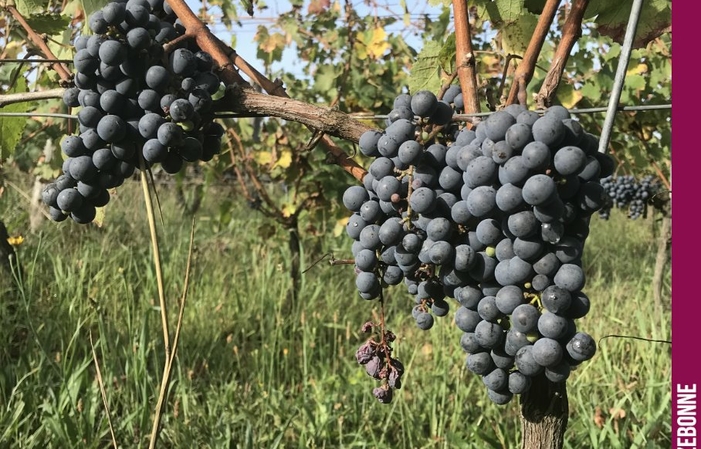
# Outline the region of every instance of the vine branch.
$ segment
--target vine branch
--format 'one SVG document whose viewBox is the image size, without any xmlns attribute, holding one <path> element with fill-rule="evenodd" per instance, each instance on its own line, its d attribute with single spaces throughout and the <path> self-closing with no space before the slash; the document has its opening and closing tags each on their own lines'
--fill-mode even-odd
<svg viewBox="0 0 701 449">
<path fill-rule="evenodd" d="M 56 57 L 41 36 L 35 32 L 19 11 L 13 6 L 7 6 L 6 9 L 20 24 L 25 30 L 30 41 L 41 50 L 46 59 L 56 60 Z M 62 81 L 68 83 L 71 79 L 71 74 L 61 62 L 53 62 L 49 65 L 58 74 Z"/>
<path fill-rule="evenodd" d="M 517 101 L 522 105 L 527 106 L 526 88 L 534 73 L 537 60 L 548 32 L 555 17 L 561 0 L 547 0 L 542 13 L 539 17 L 537 24 L 522 61 L 517 67 L 507 101 L 507 105 L 516 103 Z"/>
<path fill-rule="evenodd" d="M 457 71 L 465 106 L 465 113 L 476 113 L 480 112 L 480 108 L 478 96 L 476 74 L 476 62 L 472 47 L 468 8 L 466 0 L 453 0 L 454 19 L 456 43 L 456 61 Z"/>
<path fill-rule="evenodd" d="M 214 36 L 204 23 L 200 20 L 183 0 L 169 0 L 170 5 L 187 30 L 186 34 L 194 37 L 199 47 L 203 50 L 211 54 L 217 64 L 226 84 L 236 84 L 241 87 L 240 100 L 252 94 L 250 86 L 235 69 L 240 69 L 269 94 L 287 99 L 289 98 L 281 82 L 273 82 L 259 72 L 238 55 L 236 51 Z M 336 163 L 358 180 L 362 180 L 366 171 L 346 155 L 344 151 L 333 142 L 328 136 L 323 136 L 322 141 L 334 158 Z M 350 138 L 344 134 L 339 135 L 318 127 L 316 123 L 303 120 L 296 120 L 289 115 L 285 117 L 271 112 L 279 109 L 282 104 L 278 101 L 277 106 L 264 114 L 301 122 L 314 130 L 320 130 L 339 137 L 357 142 L 362 132 Z M 317 107 L 301 102 L 296 102 L 311 108 Z M 363 127 L 363 132 L 370 129 L 359 123 L 357 124 Z M 321 108 L 316 109 L 321 110 L 328 111 Z"/>
<path fill-rule="evenodd" d="M 169 0 L 169 4 L 174 12 L 181 21 L 186 30 L 185 35 L 189 38 L 194 38 L 200 48 L 204 51 L 210 54 L 217 65 L 220 76 L 227 85 L 237 84 L 243 86 L 249 86 L 248 84 L 235 69 L 229 58 L 229 56 L 223 49 L 223 44 L 195 14 L 186 3 L 185 0 Z"/>
<path fill-rule="evenodd" d="M 62 98 L 65 89 L 61 88 L 52 89 L 43 91 L 10 94 L 0 95 L 0 108 L 10 104 L 40 100 L 54 99 L 58 99 Z"/>
<path fill-rule="evenodd" d="M 553 99 L 565 68 L 567 61 L 572 49 L 582 33 L 582 23 L 583 17 L 590 0 L 574 0 L 571 9 L 563 26 L 562 38 L 557 47 L 549 70 L 539 92 L 536 97 L 536 102 L 539 108 L 545 108 L 551 105 Z"/>
</svg>

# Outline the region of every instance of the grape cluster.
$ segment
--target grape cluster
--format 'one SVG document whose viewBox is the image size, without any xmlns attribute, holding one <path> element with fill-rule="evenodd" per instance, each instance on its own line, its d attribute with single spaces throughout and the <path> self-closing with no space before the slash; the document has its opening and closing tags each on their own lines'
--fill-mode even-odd
<svg viewBox="0 0 701 449">
<path fill-rule="evenodd" d="M 553 382 L 565 382 L 572 367 L 593 357 L 597 346 L 590 335 L 578 331 L 574 321 L 588 313 L 590 302 L 584 293 L 585 275 L 580 263 L 591 216 L 605 204 L 606 195 L 599 178 L 611 175 L 614 163 L 609 156 L 598 153 L 598 138 L 584 131 L 564 107 L 553 106 L 542 115 L 515 104 L 493 114 L 473 129 L 456 129 L 449 119 L 460 106 L 454 88 L 451 100 L 439 100 L 429 91 L 396 97 L 386 130 L 364 132 L 359 141 L 360 152 L 373 159 L 361 186 L 351 186 L 343 193 L 343 205 L 352 212 L 345 231 L 353 240 L 357 291 L 367 301 L 380 297 L 383 288 L 403 282 L 414 299 L 412 314 L 419 329 L 431 329 L 435 318 L 449 314 L 449 298 L 456 300 L 455 324 L 463 333 L 460 343 L 467 355 L 467 369 L 482 376 L 490 398 L 500 405 L 527 391 L 534 376 L 543 375 Z"/>
<path fill-rule="evenodd" d="M 639 181 L 630 175 L 616 177 L 610 176 L 601 179 L 601 183 L 605 190 L 608 196 L 608 200 L 599 212 L 599 216 L 603 219 L 608 219 L 612 208 L 616 208 L 627 211 L 629 218 L 634 219 L 638 218 L 644 215 L 646 211 L 646 207 L 653 197 L 661 191 L 661 184 L 658 179 L 652 176 L 646 176 Z"/>
<path fill-rule="evenodd" d="M 67 136 L 60 142 L 65 158 L 62 175 L 43 189 L 42 198 L 53 220 L 62 222 L 69 216 L 78 223 L 88 223 L 94 220 L 97 208 L 106 205 L 111 197 L 108 190 L 119 186 L 139 168 L 142 160 L 147 168 L 159 163 L 166 173 L 177 173 L 183 168 L 184 162 L 209 161 L 219 152 L 224 128 L 213 120 L 213 97 L 219 93 L 222 86 L 211 55 L 199 49 L 191 38 L 177 48 L 165 50 L 164 45 L 184 34 L 185 30 L 165 0 L 119 0 L 111 2 L 90 16 L 89 27 L 94 34 L 78 36 L 74 42 L 75 86 L 64 91 L 63 102 L 70 107 L 81 107 L 77 115 L 80 134 Z"/>
</svg>

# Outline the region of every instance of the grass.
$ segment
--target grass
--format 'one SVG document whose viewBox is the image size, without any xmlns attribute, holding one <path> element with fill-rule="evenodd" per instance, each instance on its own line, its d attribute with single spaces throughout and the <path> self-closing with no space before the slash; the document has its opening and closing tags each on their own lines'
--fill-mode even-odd
<svg viewBox="0 0 701 449">
<path fill-rule="evenodd" d="M 515 448 L 520 442 L 518 402 L 500 407 L 490 403 L 480 379 L 464 369 L 464 354 L 459 345 L 460 333 L 448 317 L 439 320 L 429 332 L 418 331 L 410 315 L 412 299 L 398 288 L 388 292 L 388 325 L 398 336 L 394 352 L 408 366 L 402 388 L 391 405 L 380 405 L 370 394 L 375 383 L 354 360 L 354 352 L 366 337 L 359 332 L 360 325 L 378 314 L 377 304 L 363 301 L 355 294 L 352 267 L 319 263 L 304 274 L 296 304 L 285 306 L 292 283 L 288 276 L 289 255 L 283 233 L 273 238 L 261 235 L 267 222 L 245 207 L 232 211 L 232 221 L 221 221 L 217 204 L 225 193 L 212 191 L 197 221 L 194 265 L 184 322 L 159 448 Z M 25 234 L 26 243 L 18 249 L 22 267 L 21 280 L 2 274 L 0 285 L 0 448 L 111 448 L 107 416 L 100 393 L 90 343 L 92 334 L 119 447 L 147 447 L 164 359 L 157 292 L 146 219 L 137 185 L 124 185 L 111 203 L 105 228 L 46 223 L 39 234 Z M 671 443 L 671 346 L 623 338 L 601 340 L 596 357 L 573 372 L 568 382 L 570 415 L 566 448 L 667 448 Z M 613 334 L 670 340 L 670 307 L 655 308 L 650 287 L 656 253 L 652 221 L 630 221 L 615 213 L 609 223 L 594 219 L 584 261 L 588 277 L 586 292 L 592 301 L 592 310 L 577 326 L 598 339 Z M 159 230 L 167 299 L 174 324 L 185 271 L 190 225 L 166 190 L 161 188 L 165 226 Z M 332 250 L 339 258 L 350 252 L 347 237 L 305 237 L 302 267 L 308 267 L 323 254 Z M 9 190 L 0 199 L 0 213 L 12 234 L 25 229 L 27 221 L 22 199 Z"/>
</svg>

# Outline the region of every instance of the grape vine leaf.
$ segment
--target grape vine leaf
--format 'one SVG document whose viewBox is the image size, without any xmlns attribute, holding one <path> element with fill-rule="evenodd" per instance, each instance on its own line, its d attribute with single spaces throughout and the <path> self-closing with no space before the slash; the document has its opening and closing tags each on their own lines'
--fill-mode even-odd
<svg viewBox="0 0 701 449">
<path fill-rule="evenodd" d="M 408 85 L 410 93 L 415 93 L 421 90 L 428 90 L 432 92 L 438 92 L 441 86 L 439 57 L 442 46 L 438 42 L 430 41 L 425 43 L 424 47 L 418 55 L 411 69 L 408 81 Z"/>
<path fill-rule="evenodd" d="M 558 88 L 556 94 L 557 98 L 561 105 L 568 109 L 572 109 L 583 97 L 582 90 L 575 90 L 571 84 L 567 83 L 561 83 Z"/>
<path fill-rule="evenodd" d="M 26 118 L 8 117 L 4 117 L 0 116 L 0 160 L 3 160 L 10 155 L 14 153 L 15 149 L 21 138 L 27 122 Z M 7 93 L 22 93 L 27 92 L 27 84 L 25 78 L 20 76 L 13 87 Z M 1 108 L 2 112 L 25 112 L 26 106 L 21 103 L 14 103 Z"/>
<path fill-rule="evenodd" d="M 600 34 L 611 37 L 615 42 L 622 43 L 624 38 L 632 6 L 633 0 L 626 0 L 614 2 L 607 0 L 591 0 L 586 13 L 587 18 L 595 17 L 597 28 Z M 671 0 L 648 0 L 643 4 L 636 32 L 636 36 L 633 44 L 634 48 L 644 47 L 648 43 L 671 29 Z"/>
<path fill-rule="evenodd" d="M 230 29 L 232 25 L 232 19 L 238 21 L 238 15 L 236 6 L 232 0 L 212 0 L 207 4 L 210 6 L 217 6 L 221 8 L 222 14 L 222 23 L 227 27 L 225 28 Z"/>
<path fill-rule="evenodd" d="M 108 0 L 80 0 L 83 8 L 85 12 L 86 17 L 89 17 L 93 12 L 98 10 L 105 6 L 108 2 Z M 86 23 L 87 25 L 87 20 Z"/>
<path fill-rule="evenodd" d="M 316 15 L 321 14 L 328 10 L 331 7 L 330 0 L 311 0 L 308 6 L 307 12 L 312 15 Z"/>
<path fill-rule="evenodd" d="M 441 64 L 441 66 L 446 73 L 451 73 L 454 71 L 454 67 L 456 58 L 456 44 L 455 33 L 449 35 L 442 47 L 439 53 L 439 61 Z"/>
<path fill-rule="evenodd" d="M 71 18 L 67 16 L 58 14 L 49 14 L 41 13 L 39 14 L 32 14 L 25 18 L 27 22 L 35 32 L 51 36 L 59 33 L 67 29 L 69 26 Z"/>
<path fill-rule="evenodd" d="M 15 4 L 18 11 L 25 17 L 27 17 L 38 11 L 44 11 L 47 7 L 47 2 L 44 0 L 16 0 Z"/>
<path fill-rule="evenodd" d="M 529 12 L 535 14 L 541 14 L 543 10 L 546 3 L 546 0 L 525 0 L 524 5 L 524 6 L 528 11 Z"/>
<path fill-rule="evenodd" d="M 241 4 L 244 8 L 248 14 L 249 16 L 253 17 L 254 15 L 254 6 L 256 2 L 256 0 L 241 0 Z"/>
<path fill-rule="evenodd" d="M 518 20 L 509 21 L 505 22 L 501 30 L 502 42 L 502 48 L 507 54 L 524 55 L 528 45 L 537 25 L 538 20 L 538 16 L 527 12 L 523 12 Z"/>
</svg>

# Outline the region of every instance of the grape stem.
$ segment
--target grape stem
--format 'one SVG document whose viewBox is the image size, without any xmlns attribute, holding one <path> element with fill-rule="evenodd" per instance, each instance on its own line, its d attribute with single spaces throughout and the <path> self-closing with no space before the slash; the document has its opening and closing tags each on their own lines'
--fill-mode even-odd
<svg viewBox="0 0 701 449">
<path fill-rule="evenodd" d="M 465 113 L 476 113 L 480 112 L 476 74 L 476 61 L 472 47 L 468 8 L 466 0 L 453 0 L 453 5 L 456 43 L 456 66 L 464 101 Z"/>
<path fill-rule="evenodd" d="M 554 98 L 568 59 L 572 49 L 582 33 L 582 22 L 584 13 L 589 3 L 589 0 L 574 0 L 565 22 L 563 26 L 562 37 L 558 45 L 549 70 L 542 85 L 540 90 L 536 96 L 536 103 L 538 107 L 542 109 L 550 106 Z"/>
<path fill-rule="evenodd" d="M 15 18 L 25 30 L 30 41 L 40 49 L 46 59 L 54 60 L 58 59 L 53 53 L 41 36 L 35 32 L 19 11 L 13 6 L 7 6 L 5 9 Z M 59 76 L 62 82 L 68 84 L 71 79 L 71 74 L 61 62 L 52 62 L 50 66 Z"/>
<path fill-rule="evenodd" d="M 496 96 L 499 102 L 501 102 L 503 92 L 508 73 L 511 63 L 515 59 L 523 59 L 523 57 L 519 55 L 512 54 L 508 54 L 505 59 L 504 64 L 501 81 L 500 81 Z"/>
<path fill-rule="evenodd" d="M 453 72 L 442 86 L 437 96 L 438 100 L 442 100 L 444 95 L 448 89 L 452 84 L 452 83 L 458 75 L 458 71 L 457 70 Z"/>
<path fill-rule="evenodd" d="M 518 101 L 522 105 L 527 106 L 527 93 L 526 88 L 533 75 L 538 57 L 540 53 L 548 32 L 555 17 L 561 0 L 547 0 L 543 10 L 538 19 L 536 27 L 529 43 L 522 61 L 517 68 L 514 77 L 507 101 L 507 105 L 514 104 Z"/>
<path fill-rule="evenodd" d="M 181 46 L 182 43 L 186 41 L 191 39 L 195 39 L 196 35 L 187 31 L 187 32 L 179 36 L 163 45 L 163 49 L 165 54 L 169 54 L 177 48 Z"/>
</svg>

